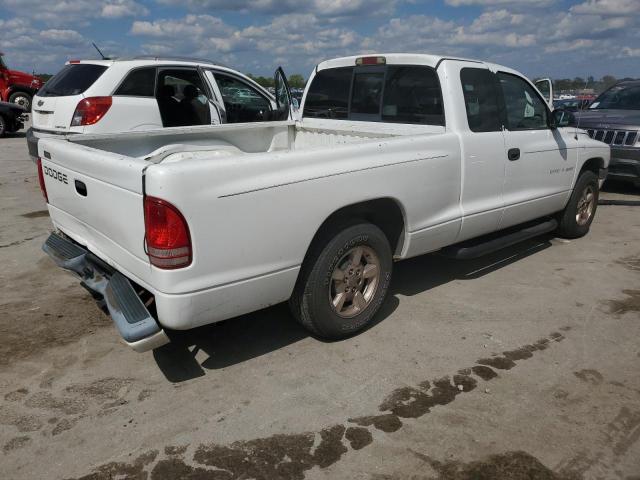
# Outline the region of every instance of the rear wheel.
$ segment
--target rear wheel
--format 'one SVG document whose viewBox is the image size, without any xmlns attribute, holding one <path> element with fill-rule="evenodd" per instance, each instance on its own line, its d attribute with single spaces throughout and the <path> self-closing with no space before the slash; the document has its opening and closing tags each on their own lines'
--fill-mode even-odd
<svg viewBox="0 0 640 480">
<path fill-rule="evenodd" d="M 577 181 L 566 207 L 559 215 L 558 219 L 559 223 L 558 232 L 559 236 L 567 238 L 578 238 L 587 234 L 596 212 L 599 195 L 599 189 L 598 176 L 594 173 L 590 171 L 583 171 Z"/>
<path fill-rule="evenodd" d="M 383 232 L 375 225 L 357 222 L 356 224 L 327 232 L 316 241 L 303 267 L 290 302 L 291 310 L 298 321 L 315 335 L 329 339 L 338 339 L 347 337 L 366 327 L 379 309 L 386 296 L 392 272 L 392 255 L 388 240 Z"/>
<path fill-rule="evenodd" d="M 14 92 L 9 98 L 9 102 L 17 104 L 25 108 L 26 112 L 31 112 L 31 105 L 32 97 L 28 94 L 24 92 Z"/>
</svg>

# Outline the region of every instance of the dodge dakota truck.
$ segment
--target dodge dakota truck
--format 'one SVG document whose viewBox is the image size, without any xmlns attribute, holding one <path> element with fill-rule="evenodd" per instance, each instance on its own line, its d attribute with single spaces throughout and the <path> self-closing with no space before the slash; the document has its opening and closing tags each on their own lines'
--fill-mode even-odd
<svg viewBox="0 0 640 480">
<path fill-rule="evenodd" d="M 571 125 L 571 113 L 550 111 L 549 102 L 530 81 L 513 69 L 485 62 L 419 54 L 389 54 L 332 59 L 315 66 L 302 99 L 300 120 L 228 125 L 44 139 L 38 144 L 38 174 L 55 230 L 42 247 L 58 265 L 79 275 L 83 284 L 111 316 L 123 339 L 138 352 L 168 343 L 171 330 L 188 329 L 237 316 L 288 300 L 295 318 L 318 338 L 337 339 L 352 335 L 369 325 L 388 293 L 393 262 L 440 250 L 457 259 L 473 258 L 548 231 L 573 239 L 587 234 L 596 211 L 599 189 L 609 164 L 609 147 Z M 282 70 L 276 73 L 276 106 L 285 113 L 291 100 Z"/>
</svg>

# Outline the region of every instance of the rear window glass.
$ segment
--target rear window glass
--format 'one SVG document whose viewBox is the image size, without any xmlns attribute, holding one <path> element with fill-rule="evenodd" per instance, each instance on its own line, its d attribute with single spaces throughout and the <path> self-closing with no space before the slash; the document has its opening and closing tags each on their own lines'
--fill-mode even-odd
<svg viewBox="0 0 640 480">
<path fill-rule="evenodd" d="M 365 67 L 344 67 L 319 71 L 309 88 L 304 107 L 304 117 L 310 117 L 432 125 L 445 126 L 442 94 L 437 74 L 433 68 L 425 66 L 400 65 Z"/>
<path fill-rule="evenodd" d="M 356 73 L 354 78 L 351 108 L 351 114 L 373 114 L 378 115 L 380 110 L 380 104 L 384 82 L 384 71 L 380 72 L 368 72 Z"/>
<path fill-rule="evenodd" d="M 435 125 L 445 125 L 441 90 L 437 74 L 432 68 L 419 66 L 388 66 L 382 110 L 382 121 L 389 122 Z"/>
<path fill-rule="evenodd" d="M 71 64 L 66 66 L 46 83 L 44 87 L 38 92 L 38 96 L 70 96 L 84 93 L 107 69 L 107 66 L 88 64 Z"/>
<path fill-rule="evenodd" d="M 501 114 L 499 106 L 499 98 L 500 94 L 498 81 L 496 75 L 487 69 L 469 68 L 463 68 L 460 74 L 469 128 L 474 132 L 483 132 L 500 131 L 502 128 Z"/>
<path fill-rule="evenodd" d="M 348 119 L 348 106 L 353 67 L 343 67 L 341 68 L 329 69 L 318 72 L 313 81 L 308 91 L 304 107 L 304 116 L 319 118 Z"/>
<path fill-rule="evenodd" d="M 134 96 L 153 97 L 155 93 L 155 85 L 156 73 L 155 68 L 144 68 L 135 70 L 129 73 L 118 89 L 116 90 L 115 95 Z"/>
</svg>

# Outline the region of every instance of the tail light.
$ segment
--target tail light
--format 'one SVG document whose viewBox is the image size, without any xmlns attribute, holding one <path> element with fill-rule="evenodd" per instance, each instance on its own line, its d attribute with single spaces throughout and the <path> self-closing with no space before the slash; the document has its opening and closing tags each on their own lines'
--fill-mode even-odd
<svg viewBox="0 0 640 480">
<path fill-rule="evenodd" d="M 46 202 L 48 203 L 48 197 L 45 183 L 43 170 L 42 165 L 42 161 L 40 157 L 38 157 L 37 161 L 38 177 L 41 190 Z"/>
<path fill-rule="evenodd" d="M 144 196 L 144 205 L 145 234 L 147 253 L 152 265 L 162 269 L 175 269 L 188 266 L 192 259 L 192 249 L 188 226 L 184 218 L 177 208 L 164 200 L 153 197 Z"/>
<path fill-rule="evenodd" d="M 77 105 L 71 122 L 71 126 L 85 126 L 95 124 L 103 118 L 110 108 L 112 104 L 112 99 L 109 95 L 105 97 L 90 97 L 82 99 Z"/>
<path fill-rule="evenodd" d="M 386 57 L 380 56 L 372 56 L 370 57 L 360 57 L 356 58 L 356 62 L 355 62 L 357 66 L 368 65 L 385 65 L 386 63 Z"/>
</svg>

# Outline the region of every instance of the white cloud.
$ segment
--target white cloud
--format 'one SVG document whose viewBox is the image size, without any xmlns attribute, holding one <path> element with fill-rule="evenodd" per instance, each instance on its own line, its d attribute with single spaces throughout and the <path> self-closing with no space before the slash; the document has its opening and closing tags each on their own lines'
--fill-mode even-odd
<svg viewBox="0 0 640 480">
<path fill-rule="evenodd" d="M 501 6 L 514 8 L 515 7 L 531 7 L 535 8 L 546 7 L 556 2 L 556 0 L 447 0 L 444 2 L 448 5 L 456 7 L 465 6 L 481 6 L 485 7 L 496 6 Z"/>
<path fill-rule="evenodd" d="M 339 18 L 344 17 L 352 17 L 360 15 L 367 17 L 374 15 L 390 15 L 401 1 L 395 0 L 256 0 L 157 0 L 160 4 L 175 6 L 185 6 L 193 12 L 217 14 L 221 11 L 236 11 L 244 13 L 264 13 L 278 15 L 312 13 L 319 16 Z M 403 0 L 407 2 L 411 0 Z"/>
<path fill-rule="evenodd" d="M 77 27 L 89 25 L 91 19 L 98 18 L 117 18 L 147 15 L 150 11 L 140 3 L 133 0 L 60 0 L 56 1 L 40 0 L 0 0 L 0 6 L 21 16 L 26 12 L 34 12 L 33 19 L 51 26 Z"/>
<path fill-rule="evenodd" d="M 571 7 L 571 12 L 578 14 L 603 15 L 623 16 L 624 15 L 640 14 L 640 0 L 588 0 L 583 3 Z"/>
</svg>

